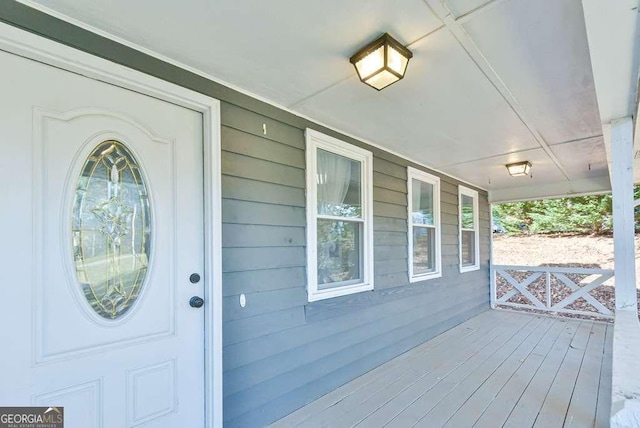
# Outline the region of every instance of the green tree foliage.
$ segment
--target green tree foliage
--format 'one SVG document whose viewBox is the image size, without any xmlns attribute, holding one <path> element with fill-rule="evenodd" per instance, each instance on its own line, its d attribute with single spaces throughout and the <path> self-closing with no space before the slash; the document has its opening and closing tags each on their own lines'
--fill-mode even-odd
<svg viewBox="0 0 640 428">
<path fill-rule="evenodd" d="M 612 231 L 612 198 L 610 194 L 529 201 L 494 205 L 493 209 L 494 223 L 502 226 L 506 232 L 515 233 L 523 232 L 534 233 L 557 233 L 568 232 L 591 233 L 606 233 Z M 640 198 L 640 185 L 634 189 L 634 195 L 636 199 Z M 640 210 L 636 210 L 636 226 L 640 219 Z"/>
</svg>

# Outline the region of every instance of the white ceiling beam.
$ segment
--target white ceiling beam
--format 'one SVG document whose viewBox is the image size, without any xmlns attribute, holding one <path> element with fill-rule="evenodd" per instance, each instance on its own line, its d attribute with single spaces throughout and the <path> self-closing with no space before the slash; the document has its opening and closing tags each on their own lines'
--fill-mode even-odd
<svg viewBox="0 0 640 428">
<path fill-rule="evenodd" d="M 610 123 L 622 117 L 634 117 L 637 121 L 637 100 L 640 54 L 639 50 L 638 0 L 603 1 L 599 0 L 582 0 L 588 42 L 597 100 L 603 128 L 603 135 L 610 175 L 612 169 Z M 634 148 L 637 152 L 640 143 L 637 125 Z M 635 183 L 640 181 L 639 170 L 636 166 Z"/>
<path fill-rule="evenodd" d="M 462 25 L 462 22 L 458 20 L 447 6 L 443 0 L 423 0 L 435 15 L 439 17 L 467 54 L 502 97 L 526 127 L 537 142 L 551 160 L 561 172 L 568 181 L 569 175 L 565 167 L 555 155 L 547 143 L 528 117 L 523 108 L 497 72 L 490 63 Z M 489 6 L 502 0 L 497 0 L 485 5 Z M 482 10 L 481 6 L 478 11 Z"/>
<path fill-rule="evenodd" d="M 472 18 L 497 6 L 509 0 L 488 0 L 487 2 L 455 18 L 458 23 L 462 24 L 468 21 Z M 357 77 L 352 73 L 343 78 L 332 83 L 323 88 L 292 103 L 287 106 L 288 109 L 294 109 L 304 102 L 325 92 L 340 84 L 346 80 L 353 79 Z M 447 27 L 443 21 L 443 24 L 434 29 L 407 43 L 405 47 L 409 49 L 420 42 Z M 426 7 L 439 18 L 440 18 L 427 3 Z M 31 1 L 29 0 L 17 0 L 20 1 Z"/>
<path fill-rule="evenodd" d="M 473 17 L 476 17 L 479 13 L 488 11 L 497 6 L 509 0 L 490 0 L 485 3 L 461 15 L 456 17 L 456 21 L 461 24 L 463 24 L 469 20 Z"/>
<path fill-rule="evenodd" d="M 611 184 L 608 176 L 604 175 L 599 177 L 539 185 L 534 185 L 493 190 L 489 190 L 489 203 L 495 203 L 516 202 L 520 201 L 545 199 L 550 198 L 571 197 L 607 193 L 611 193 Z"/>
<path fill-rule="evenodd" d="M 638 48 L 638 0 L 619 0 L 613 1 L 591 0 L 582 0 L 583 8 L 597 100 L 602 123 L 609 123 L 616 119 L 635 115 L 638 81 L 638 66 L 640 58 L 640 52 Z"/>
<path fill-rule="evenodd" d="M 540 149 L 538 148 L 528 148 L 530 149 L 516 150 L 510 151 L 498 154 L 460 162 L 453 163 L 451 164 L 441 165 L 440 168 L 444 169 L 472 163 L 479 161 L 502 158 L 509 155 L 526 154 L 524 153 L 535 151 Z M 568 140 L 553 144 L 553 147 L 560 146 L 565 144 L 574 143 L 592 140 L 598 138 L 602 138 L 604 134 L 596 134 L 598 135 L 593 135 L 570 140 Z"/>
</svg>

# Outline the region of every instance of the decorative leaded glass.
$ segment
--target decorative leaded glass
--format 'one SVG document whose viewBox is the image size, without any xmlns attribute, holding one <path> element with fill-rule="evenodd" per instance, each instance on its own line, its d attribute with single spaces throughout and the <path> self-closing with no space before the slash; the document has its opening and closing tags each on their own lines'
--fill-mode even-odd
<svg viewBox="0 0 640 428">
<path fill-rule="evenodd" d="M 106 319 L 116 319 L 127 312 L 140 294 L 149 267 L 151 221 L 148 192 L 140 167 L 133 155 L 125 145 L 118 141 L 110 140 L 97 145 L 84 164 L 76 187 L 72 217 L 72 242 L 76 276 L 84 296 L 95 312 Z"/>
</svg>

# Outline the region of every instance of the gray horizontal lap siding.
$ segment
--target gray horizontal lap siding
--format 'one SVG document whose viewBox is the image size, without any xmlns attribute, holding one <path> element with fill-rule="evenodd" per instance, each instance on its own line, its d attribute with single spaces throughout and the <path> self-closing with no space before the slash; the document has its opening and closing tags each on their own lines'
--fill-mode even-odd
<svg viewBox="0 0 640 428">
<path fill-rule="evenodd" d="M 441 174 L 442 250 L 442 278 L 409 284 L 407 263 L 407 161 L 375 148 L 368 148 L 374 152 L 373 222 L 375 290 L 308 304 L 306 295 L 305 176 L 304 129 L 228 103 L 222 103 L 224 339 L 224 417 L 226 426 L 250 427 L 268 424 L 401 353 L 489 308 L 489 210 L 485 193 L 480 192 L 481 271 L 460 274 L 458 264 L 458 182 Z M 242 308 L 238 302 L 241 292 L 246 296 L 246 307 Z"/>
</svg>

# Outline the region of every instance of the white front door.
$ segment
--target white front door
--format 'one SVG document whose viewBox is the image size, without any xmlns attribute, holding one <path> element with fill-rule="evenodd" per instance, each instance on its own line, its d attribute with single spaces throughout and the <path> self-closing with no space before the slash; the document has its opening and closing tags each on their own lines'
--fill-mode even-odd
<svg viewBox="0 0 640 428">
<path fill-rule="evenodd" d="M 63 406 L 67 428 L 106 427 L 200 427 L 204 425 L 204 309 L 191 297 L 203 297 L 203 171 L 203 115 L 170 103 L 0 51 L 0 116 L 1 268 L 0 331 L 1 347 L 0 406 Z"/>
</svg>

